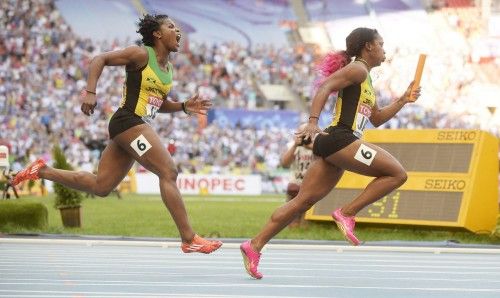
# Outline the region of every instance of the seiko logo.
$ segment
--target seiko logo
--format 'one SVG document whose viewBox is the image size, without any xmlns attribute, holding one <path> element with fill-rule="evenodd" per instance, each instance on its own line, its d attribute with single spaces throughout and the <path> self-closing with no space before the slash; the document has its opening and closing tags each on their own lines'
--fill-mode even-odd
<svg viewBox="0 0 500 298">
<path fill-rule="evenodd" d="M 442 132 L 438 132 L 437 140 L 442 141 L 471 141 L 476 139 L 477 135 L 478 134 L 474 131 L 440 131 Z"/>
<path fill-rule="evenodd" d="M 427 179 L 425 182 L 425 189 L 444 190 L 462 190 L 466 187 L 466 183 L 464 180 L 446 179 Z"/>
</svg>

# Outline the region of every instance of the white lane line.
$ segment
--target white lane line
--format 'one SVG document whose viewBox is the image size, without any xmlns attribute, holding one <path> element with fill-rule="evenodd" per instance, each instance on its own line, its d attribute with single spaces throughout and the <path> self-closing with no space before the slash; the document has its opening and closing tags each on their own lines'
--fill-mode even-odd
<svg viewBox="0 0 500 298">
<path fill-rule="evenodd" d="M 447 247 L 414 247 L 392 246 L 362 246 L 326 245 L 300 244 L 267 244 L 266 249 L 312 250 L 343 251 L 379 251 L 402 252 L 423 252 L 442 253 L 446 252 L 461 253 L 494 254 L 500 254 L 500 249 L 496 248 L 465 248 L 461 247 L 457 248 Z M 128 246 L 159 247 L 174 247 L 179 248 L 181 242 L 162 242 L 140 241 L 100 240 L 68 239 L 37 239 L 15 238 L 0 238 L 0 243 L 24 243 L 65 244 L 84 245 L 88 246 L 99 245 Z M 225 243 L 223 248 L 239 248 L 240 243 Z"/>
<path fill-rule="evenodd" d="M 264 296 L 260 295 L 256 296 L 252 295 L 225 295 L 205 294 L 197 293 L 193 294 L 187 293 L 168 293 L 160 292 L 156 293 L 138 292 L 124 292 L 80 291 L 71 291 L 31 290 L 0 290 L 0 293 L 5 292 L 10 293 L 6 295 L 0 294 L 0 297 L 51 297 L 82 297 L 80 296 L 89 297 L 191 297 L 195 298 L 202 297 L 211 297 L 216 298 L 220 297 L 241 298 L 283 298 L 283 296 Z M 30 295 L 22 294 L 13 295 L 12 292 L 21 293 L 38 293 Z M 308 298 L 320 298 L 325 296 L 318 297 L 308 296 Z M 302 298 L 304 296 L 286 296 L 289 297 L 298 297 Z M 51 295 L 40 295 L 40 293 L 47 294 Z"/>
<path fill-rule="evenodd" d="M 284 296 L 260 296 L 221 295 L 212 295 L 190 294 L 163 294 L 159 293 L 155 294 L 142 293 L 136 294 L 138 293 L 130 294 L 126 293 L 118 295 L 114 294 L 110 295 L 104 293 L 102 294 L 85 294 L 84 298 L 85 297 L 103 297 L 110 298 L 133 297 L 154 297 L 158 298 L 165 297 L 188 297 L 192 298 L 207 297 L 217 298 L 221 297 L 236 298 L 283 298 Z M 6 295 L 0 294 L 0 297 L 12 298 L 15 297 L 21 297 L 28 298 L 26 297 L 47 298 L 68 298 L 68 294 L 60 295 L 42 295 L 36 294 L 32 295 L 20 294 L 8 294 Z M 79 292 L 69 292 L 73 296 L 78 297 L 82 297 Z M 320 296 L 316 297 L 308 296 L 308 298 L 324 298 L 324 296 Z M 303 298 L 303 296 L 285 296 L 290 297 Z"/>
<path fill-rule="evenodd" d="M 71 247 L 70 251 L 67 246 L 63 245 L 64 249 L 58 250 L 54 250 L 49 247 L 45 247 L 41 246 L 36 249 L 23 251 L 21 248 L 8 249 L 2 249 L 0 244 L 0 253 L 31 257 L 50 255 L 65 256 L 80 256 L 84 253 L 102 257 L 130 257 L 130 252 L 137 252 L 139 258 L 174 257 L 189 256 L 178 249 L 173 250 L 169 249 L 157 249 L 152 251 L 147 248 L 129 248 L 121 251 L 118 247 L 109 246 L 104 249 L 103 247 L 81 247 L 77 248 Z M 312 249 L 307 251 L 279 250 L 265 250 L 261 251 L 267 256 L 287 258 L 310 256 L 312 253 L 314 257 L 332 257 L 343 258 L 347 257 L 366 258 L 374 258 L 372 257 L 385 258 L 406 259 L 410 257 L 429 259 L 438 258 L 452 258 L 459 257 L 472 260 L 485 259 L 500 259 L 500 250 L 498 255 L 492 254 L 475 254 L 447 252 L 443 253 L 415 252 L 366 252 L 362 251 L 354 252 L 321 251 Z M 223 248 L 209 255 L 199 254 L 190 254 L 189 258 L 200 258 L 204 259 L 216 256 L 224 258 L 229 258 L 239 256 L 238 251 L 231 249 L 227 249 Z"/>
<path fill-rule="evenodd" d="M 413 277 L 392 277 L 368 276 L 356 275 L 348 276 L 342 275 L 344 276 L 335 276 L 335 280 L 345 279 L 346 280 L 356 280 L 360 279 L 367 280 L 398 280 L 405 281 L 409 280 L 414 281 L 435 281 L 458 282 L 500 283 L 500 280 L 496 279 L 485 279 L 473 278 L 463 279 L 437 278 L 421 277 L 423 278 Z M 56 282 L 68 282 L 78 284 L 82 282 L 87 283 L 95 283 L 104 282 L 108 283 L 131 284 L 135 283 L 144 284 L 158 284 L 165 283 L 165 281 L 148 281 L 126 280 L 78 279 L 67 279 L 67 278 L 55 280 L 51 278 L 1 278 L 0 281 L 5 282 L 11 281 L 16 282 L 28 282 L 28 284 L 33 281 Z M 293 275 L 280 275 L 278 276 L 266 277 L 266 281 L 274 279 L 272 278 L 282 280 L 283 278 L 310 279 L 318 280 L 322 279 L 332 282 L 332 276 L 315 276 L 311 275 L 307 276 Z M 242 275 L 238 274 L 212 275 L 208 274 L 206 275 L 196 275 L 196 277 L 203 277 L 226 276 L 241 277 Z M 179 277 L 179 274 L 171 275 Z"/>
<path fill-rule="evenodd" d="M 64 245 L 71 245 L 73 250 L 83 251 L 92 250 L 97 250 L 102 252 L 111 251 L 124 254 L 132 249 L 140 249 L 146 253 L 153 254 L 159 252 L 181 252 L 180 247 L 180 243 L 175 242 L 121 241 L 116 240 L 112 243 L 109 241 L 104 241 L 105 245 L 92 245 L 91 240 L 47 239 L 36 240 L 24 239 L 19 240 L 31 241 L 28 243 L 20 242 L 16 239 L 10 239 L 3 243 L 7 238 L 0 238 L 0 251 L 25 252 L 35 252 L 42 248 L 47 250 L 61 253 L 68 252 Z M 417 253 L 427 253 L 431 254 L 448 253 L 448 252 L 460 254 L 468 251 L 479 252 L 485 252 L 486 255 L 500 252 L 499 246 L 485 246 L 485 248 L 443 247 L 424 247 L 402 246 L 368 246 L 330 245 L 318 245 L 274 244 L 270 243 L 265 246 L 263 250 L 276 255 L 302 255 L 304 250 L 315 251 L 319 254 L 330 254 L 334 252 L 342 254 L 361 254 L 374 253 L 382 255 L 392 253 L 397 253 L 401 255 Z M 235 253 L 234 249 L 239 247 L 239 243 L 229 243 L 225 242 L 219 251 L 224 250 Z M 35 243 L 39 241 L 44 243 Z M 142 246 L 143 243 L 147 245 Z"/>
<path fill-rule="evenodd" d="M 33 268 L 39 266 L 55 268 L 85 268 L 89 267 L 104 268 L 109 268 L 110 264 L 116 267 L 137 268 L 145 269 L 146 268 L 165 268 L 165 266 L 180 268 L 214 268 L 213 264 L 216 263 L 218 268 L 227 268 L 223 265 L 235 265 L 235 262 L 221 262 L 205 261 L 191 262 L 192 266 L 188 263 L 181 260 L 176 261 L 170 261 L 164 264 L 158 264 L 154 265 L 141 263 L 137 264 L 132 264 L 120 263 L 112 264 L 100 262 L 96 263 L 89 261 L 84 261 L 80 263 L 69 261 L 66 262 L 62 261 L 57 262 L 51 261 L 47 261 L 39 263 L 20 263 L 16 261 L 4 261 L 0 262 L 1 268 Z M 413 263 L 403 264 L 369 264 L 364 263 L 354 265 L 359 268 L 374 268 L 378 267 L 391 268 L 420 268 L 453 269 L 482 270 L 491 270 L 494 272 L 500 272 L 500 266 L 473 266 L 467 265 L 463 266 L 459 265 L 418 265 Z M 346 267 L 352 268 L 354 264 L 346 263 L 333 262 L 325 264 L 319 264 L 303 263 L 310 264 L 315 268 L 301 268 L 301 270 L 333 270 L 329 267 Z M 296 268 L 301 263 L 293 262 L 281 262 L 267 261 L 260 266 L 263 267 L 273 266 L 273 269 L 280 269 L 279 267 L 289 268 L 291 267 Z M 329 268 L 320 268 L 322 267 L 327 267 Z"/>
<path fill-rule="evenodd" d="M 146 271 L 125 272 L 121 271 L 81 270 L 75 270 L 67 271 L 63 269 L 57 272 L 52 269 L 30 270 L 29 273 L 30 276 L 36 275 L 47 276 L 47 273 L 53 273 L 58 278 L 76 275 L 89 275 L 92 277 L 96 275 L 103 276 L 132 276 L 171 277 L 177 277 L 181 276 L 188 277 L 241 277 L 241 272 L 245 269 L 241 268 L 230 268 L 238 271 L 238 273 L 214 273 L 208 274 L 186 273 L 177 273 Z M 439 271 L 391 270 L 339 270 L 331 269 L 332 273 L 342 272 L 342 275 L 346 278 L 373 278 L 372 275 L 364 275 L 361 273 L 386 273 L 386 277 L 389 273 L 404 274 L 409 274 L 422 273 L 428 276 L 433 275 L 462 275 L 466 276 L 471 275 L 487 275 L 487 277 L 475 278 L 450 278 L 449 280 L 472 281 L 479 281 L 500 282 L 500 278 L 496 278 L 492 280 L 485 279 L 488 277 L 496 277 L 489 272 L 472 272 L 470 275 L 469 272 L 455 272 Z M 333 275 L 298 275 L 280 274 L 268 276 L 265 278 L 297 278 L 326 279 L 331 280 Z M 21 272 L 17 270 L 0 269 L 3 276 L 0 280 L 6 280 L 5 276 L 19 276 L 24 277 L 27 273 L 24 271 Z M 400 279 L 433 280 L 447 280 L 449 279 L 427 277 L 395 277 Z M 338 277 L 341 275 L 335 275 L 335 279 L 343 277 Z M 353 276 L 347 276 L 348 273 L 353 273 Z M 394 277 L 387 277 L 388 280 Z M 273 269 L 269 269 L 271 272 Z"/>
<path fill-rule="evenodd" d="M 146 285 L 150 287 L 215 287 L 219 288 L 226 287 L 241 287 L 250 288 L 254 287 L 275 288 L 293 288 L 297 289 L 322 288 L 326 289 L 331 288 L 358 289 L 393 290 L 427 291 L 452 292 L 487 292 L 500 293 L 500 288 L 476 288 L 454 287 L 407 287 L 367 286 L 355 286 L 333 285 L 308 285 L 286 284 L 274 284 L 261 281 L 259 281 L 252 283 L 228 283 L 184 282 L 169 282 L 147 283 L 135 282 L 127 284 L 126 286 L 142 286 Z M 41 282 L 21 283 L 17 282 L 8 283 L 0 282 L 0 285 L 25 285 L 32 286 L 36 285 L 51 286 L 66 286 L 58 282 Z M 97 283 L 80 283 L 70 286 L 116 286 L 116 283 L 102 282 Z"/>
<path fill-rule="evenodd" d="M 366 269 L 346 269 L 334 268 L 326 269 L 316 268 L 318 269 L 310 268 L 301 268 L 300 272 L 316 272 L 321 271 L 327 273 L 362 272 L 372 272 L 377 274 L 398 273 L 427 274 L 425 275 L 434 274 L 459 275 L 484 275 L 493 276 L 500 275 L 500 272 L 482 271 L 458 271 L 414 270 L 388 270 Z M 62 272 L 69 274 L 76 274 L 80 272 L 88 272 L 86 273 L 94 272 L 97 274 L 102 274 L 109 273 L 110 269 L 106 267 L 103 267 L 104 270 L 77 270 L 69 269 L 66 267 L 55 267 L 57 268 L 41 269 L 30 268 L 29 272 L 55 272 L 55 270 L 62 270 Z M 296 269 L 287 267 L 283 268 L 276 268 L 264 266 L 260 266 L 261 270 L 269 272 L 277 272 L 282 271 L 289 272 Z M 241 271 L 245 269 L 241 266 L 225 267 L 210 266 L 207 270 L 230 270 Z M 165 269 L 172 270 L 195 269 L 199 270 L 201 268 L 194 266 L 176 266 L 167 268 Z M 10 271 L 19 272 L 19 270 L 11 269 L 0 269 L 0 272 Z M 191 276 L 189 272 L 182 275 Z M 161 271 L 154 274 L 164 274 Z M 155 271 L 149 271 L 143 273 L 145 274 Z M 129 272 L 131 271 L 127 268 Z"/>
<path fill-rule="evenodd" d="M 230 264 L 241 260 L 241 256 L 229 257 L 222 257 L 215 259 L 202 259 L 204 260 L 183 259 L 179 257 L 164 257 L 153 259 L 143 259 L 117 258 L 113 256 L 105 257 L 97 257 L 92 254 L 86 257 L 81 257 L 81 254 L 77 257 L 44 256 L 32 257 L 18 257 L 10 255 L 3 255 L 5 260 L 0 261 L 0 265 L 5 264 L 39 263 L 44 264 L 58 264 L 62 265 L 68 263 L 104 264 L 147 264 L 152 263 L 156 264 L 164 262 L 170 264 L 174 264 L 178 263 L 187 264 L 191 263 L 196 264 L 210 264 L 214 263 L 221 264 Z M 313 263 L 316 266 L 329 266 L 339 264 L 351 265 L 366 264 L 393 264 L 415 264 L 415 259 L 406 258 L 403 260 L 383 259 L 369 259 L 363 260 L 316 258 L 306 257 L 298 259 L 294 258 L 268 257 L 273 261 L 269 264 L 284 264 L 309 265 Z M 493 261 L 463 260 L 459 258 L 454 260 L 442 260 L 438 258 L 430 260 L 419 260 L 418 264 L 459 264 L 463 266 L 474 265 L 490 265 L 487 267 L 493 267 L 500 268 L 500 261 Z M 88 261 L 92 258 L 92 262 Z"/>
<path fill-rule="evenodd" d="M 465 263 L 470 262 L 474 264 L 488 263 L 489 264 L 496 264 L 500 262 L 500 256 L 490 255 L 440 254 L 415 254 L 401 255 L 398 253 L 386 253 L 382 254 L 362 253 L 353 254 L 343 253 L 331 253 L 320 256 L 315 252 L 312 252 L 315 256 L 300 254 L 286 254 L 268 253 L 264 254 L 266 259 L 281 260 L 302 260 L 306 259 L 312 262 L 324 262 L 329 260 L 340 261 L 347 259 L 352 263 L 362 263 L 373 260 L 382 260 L 389 259 L 393 262 L 403 261 L 434 262 L 456 262 Z M 44 261 L 48 259 L 87 259 L 81 255 L 88 255 L 95 259 L 102 258 L 108 260 L 130 259 L 131 251 L 124 254 L 118 254 L 114 252 L 86 251 L 68 253 L 67 250 L 59 252 L 49 252 L 39 249 L 27 255 L 17 253 L 20 251 L 2 251 L 0 248 L 0 255 L 14 259 L 30 259 L 34 260 L 39 259 Z M 134 259 L 139 260 L 152 260 L 155 262 L 162 261 L 184 259 L 186 262 L 202 260 L 222 259 L 227 260 L 241 260 L 241 255 L 222 250 L 210 255 L 187 255 L 179 253 L 173 254 L 168 253 L 152 254 L 148 255 L 141 252 L 134 252 Z"/>
</svg>

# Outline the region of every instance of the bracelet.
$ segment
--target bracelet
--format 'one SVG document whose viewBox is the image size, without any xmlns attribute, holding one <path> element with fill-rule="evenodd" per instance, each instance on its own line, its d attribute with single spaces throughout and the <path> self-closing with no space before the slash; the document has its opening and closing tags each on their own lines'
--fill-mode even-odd
<svg viewBox="0 0 500 298">
<path fill-rule="evenodd" d="M 96 95 L 96 92 L 88 91 L 90 90 L 85 90 L 86 92 L 92 94 Z"/>
<path fill-rule="evenodd" d="M 181 105 L 182 109 L 185 114 L 189 115 L 191 114 L 187 111 L 186 107 L 185 102 L 182 102 Z"/>
<path fill-rule="evenodd" d="M 320 118 L 316 116 L 310 116 L 309 119 L 313 118 L 318 119 Z"/>
</svg>

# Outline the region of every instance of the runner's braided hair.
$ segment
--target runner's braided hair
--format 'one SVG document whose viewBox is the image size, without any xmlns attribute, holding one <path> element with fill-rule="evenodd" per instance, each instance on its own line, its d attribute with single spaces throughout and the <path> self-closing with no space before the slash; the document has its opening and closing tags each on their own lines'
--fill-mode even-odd
<svg viewBox="0 0 500 298">
<path fill-rule="evenodd" d="M 139 19 L 138 25 L 138 29 L 136 32 L 142 35 L 142 43 L 147 46 L 154 46 L 154 39 L 153 32 L 158 31 L 164 19 L 168 19 L 168 15 L 160 14 L 155 15 L 145 14 L 143 17 Z"/>
</svg>

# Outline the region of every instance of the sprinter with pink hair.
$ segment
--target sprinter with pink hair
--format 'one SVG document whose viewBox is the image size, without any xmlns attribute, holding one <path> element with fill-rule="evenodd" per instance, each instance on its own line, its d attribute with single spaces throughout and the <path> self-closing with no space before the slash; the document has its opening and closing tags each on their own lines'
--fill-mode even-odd
<svg viewBox="0 0 500 298">
<path fill-rule="evenodd" d="M 297 132 L 297 137 L 313 140 L 313 151 L 316 158 L 306 173 L 297 196 L 276 210 L 263 228 L 254 238 L 243 243 L 240 247 L 248 274 L 259 280 L 263 276 L 258 270 L 262 248 L 298 215 L 307 210 L 329 193 L 338 182 L 346 170 L 374 178 L 362 192 L 348 204 L 332 212 L 332 217 L 348 241 L 358 246 L 360 242 L 354 233 L 355 215 L 366 206 L 380 199 L 405 183 L 407 176 L 406 171 L 394 157 L 382 148 L 361 139 L 368 120 L 375 126 L 379 126 L 393 117 L 402 107 L 420 96 L 420 87 L 412 91 L 413 81 L 404 94 L 389 105 L 383 108 L 378 107 L 370 75 L 370 70 L 385 61 L 384 41 L 376 29 L 356 28 L 346 39 L 346 50 L 328 54 L 317 69 L 322 77 L 312 102 L 308 123 L 302 130 Z M 332 124 L 322 132 L 318 126 L 318 118 L 331 92 L 339 92 Z"/>
</svg>

